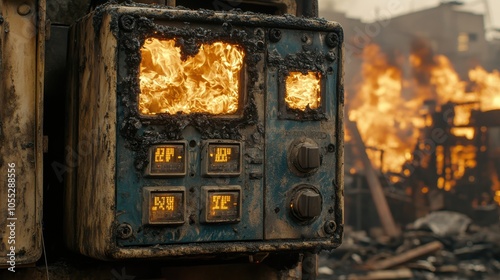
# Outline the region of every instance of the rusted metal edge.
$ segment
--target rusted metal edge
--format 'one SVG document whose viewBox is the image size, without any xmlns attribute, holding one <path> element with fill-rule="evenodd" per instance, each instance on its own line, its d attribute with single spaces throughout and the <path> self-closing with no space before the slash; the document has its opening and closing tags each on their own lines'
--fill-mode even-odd
<svg viewBox="0 0 500 280">
<path fill-rule="evenodd" d="M 328 250 L 337 248 L 341 243 L 333 243 L 325 245 L 326 240 L 310 241 L 305 242 L 301 240 L 296 242 L 290 241 L 268 241 L 250 242 L 246 243 L 240 242 L 236 243 L 230 242 L 219 242 L 195 244 L 184 244 L 160 246 L 159 245 L 141 248 L 133 247 L 129 248 L 125 247 L 117 248 L 103 259 L 123 259 L 146 258 L 162 258 L 186 256 L 220 255 L 221 254 L 245 254 L 247 255 L 259 252 L 294 251 L 307 251 L 318 252 L 321 250 Z"/>
<path fill-rule="evenodd" d="M 36 80 L 36 98 L 35 114 L 36 118 L 35 145 L 36 149 L 35 154 L 36 158 L 35 167 L 35 188 L 37 198 L 35 202 L 36 206 L 36 220 L 38 221 L 37 226 L 37 240 L 38 246 L 42 247 L 43 241 L 42 227 L 43 211 L 43 149 L 44 143 L 43 138 L 43 122 L 44 84 L 45 62 L 46 28 L 46 0 L 38 0 L 38 24 L 37 47 L 37 67 L 36 71 L 37 75 Z M 35 259 L 41 258 L 43 248 L 40 249 Z"/>
<path fill-rule="evenodd" d="M 337 88 L 337 103 L 338 112 L 336 122 L 336 126 L 338 131 L 336 143 L 338 154 L 338 160 L 336 175 L 337 180 L 336 185 L 336 199 L 335 203 L 341 211 L 341 213 L 336 213 L 337 229 L 335 233 L 335 237 L 341 244 L 343 238 L 344 216 L 344 140 L 344 135 L 345 131 L 344 124 L 344 104 L 344 54 L 345 46 L 341 39 L 340 39 L 338 56 L 343 59 L 339 62 L 339 66 L 337 74 L 338 81 Z"/>
<path fill-rule="evenodd" d="M 274 16 L 247 12 L 243 13 L 239 13 L 231 11 L 227 12 L 218 12 L 210 10 L 184 10 L 166 7 L 162 9 L 159 8 L 135 6 L 131 7 L 124 5 L 107 5 L 104 9 L 110 11 L 114 10 L 119 13 L 133 13 L 137 15 L 156 18 L 160 19 L 163 18 L 170 20 L 197 22 L 204 22 L 208 21 L 221 23 L 229 21 L 240 25 L 264 27 L 272 27 L 286 23 L 286 28 L 294 28 L 304 30 L 310 30 L 341 29 L 340 23 L 317 18 L 302 18 L 289 15 L 281 16 Z"/>
</svg>

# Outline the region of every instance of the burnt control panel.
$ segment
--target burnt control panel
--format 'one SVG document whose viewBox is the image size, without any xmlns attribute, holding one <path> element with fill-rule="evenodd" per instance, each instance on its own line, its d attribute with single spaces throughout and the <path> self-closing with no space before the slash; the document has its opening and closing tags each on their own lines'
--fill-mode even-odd
<svg viewBox="0 0 500 280">
<path fill-rule="evenodd" d="M 120 1 L 102 6 L 72 26 L 69 67 L 71 82 L 67 144 L 76 151 L 88 145 L 88 135 L 94 137 L 88 153 L 81 153 L 68 178 L 66 197 L 68 244 L 81 253 L 102 259 L 201 257 L 253 255 L 257 252 L 302 252 L 334 248 L 341 244 L 343 224 L 343 84 L 342 80 L 343 34 L 339 23 L 313 18 L 259 14 L 234 11 L 223 12 L 143 5 Z"/>
<path fill-rule="evenodd" d="M 152 246 L 165 247 L 158 254 L 175 255 L 177 246 L 189 247 L 189 254 L 204 254 L 213 246 L 229 251 L 242 252 L 249 250 L 299 250 L 323 247 L 331 248 L 340 242 L 342 217 L 341 177 L 342 119 L 341 111 L 341 30 L 339 25 L 305 18 L 274 21 L 274 17 L 248 15 L 243 13 L 215 13 L 207 17 L 203 12 L 177 9 L 161 11 L 133 6 L 141 12 L 137 14 L 124 9 L 110 15 L 117 28 L 117 91 L 116 172 L 114 222 L 116 247 L 123 251 Z"/>
</svg>

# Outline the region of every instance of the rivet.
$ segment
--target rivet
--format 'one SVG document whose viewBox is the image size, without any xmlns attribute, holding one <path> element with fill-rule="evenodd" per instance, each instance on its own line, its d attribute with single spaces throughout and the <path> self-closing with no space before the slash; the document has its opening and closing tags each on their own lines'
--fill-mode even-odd
<svg viewBox="0 0 500 280">
<path fill-rule="evenodd" d="M 132 228 L 129 224 L 125 223 L 121 223 L 123 224 L 118 225 L 117 230 L 117 237 L 121 239 L 127 239 L 131 237 L 133 233 L 133 229 Z"/>
<path fill-rule="evenodd" d="M 269 31 L 269 37 L 271 42 L 275 43 L 280 41 L 282 37 L 282 34 L 280 29 L 274 28 Z"/>
<path fill-rule="evenodd" d="M 31 13 L 31 8 L 30 6 L 26 4 L 23 4 L 18 7 L 17 11 L 19 15 L 25 16 Z"/>
<path fill-rule="evenodd" d="M 330 221 L 326 221 L 324 225 L 324 230 L 327 234 L 331 235 L 335 232 L 336 228 L 336 223 L 332 220 L 328 220 Z"/>
</svg>

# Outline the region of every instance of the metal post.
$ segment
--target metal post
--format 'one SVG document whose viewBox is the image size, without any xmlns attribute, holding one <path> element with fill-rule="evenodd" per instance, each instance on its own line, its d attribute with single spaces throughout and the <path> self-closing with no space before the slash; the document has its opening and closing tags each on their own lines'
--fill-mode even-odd
<svg viewBox="0 0 500 280">
<path fill-rule="evenodd" d="M 305 17 L 318 17 L 318 0 L 303 0 L 302 5 L 302 15 Z"/>
<path fill-rule="evenodd" d="M 303 254 L 302 267 L 302 280 L 316 280 L 317 276 L 317 271 L 318 271 L 317 267 L 318 263 L 318 255 L 313 253 L 307 252 Z"/>
</svg>

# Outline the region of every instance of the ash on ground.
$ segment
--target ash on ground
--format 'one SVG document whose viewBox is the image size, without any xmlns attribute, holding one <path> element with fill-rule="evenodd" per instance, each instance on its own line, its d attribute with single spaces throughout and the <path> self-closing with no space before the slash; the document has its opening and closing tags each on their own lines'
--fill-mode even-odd
<svg viewBox="0 0 500 280">
<path fill-rule="evenodd" d="M 464 280 L 477 279 L 500 279 L 500 222 L 486 226 L 478 226 L 468 217 L 459 213 L 448 211 L 437 211 L 417 220 L 413 223 L 407 226 L 400 237 L 391 239 L 384 235 L 381 229 L 373 229 L 368 233 L 364 231 L 354 231 L 348 227 L 345 231 L 343 244 L 336 250 L 321 253 L 319 261 L 319 280 L 334 279 L 359 280 L 386 279 Z"/>
</svg>

